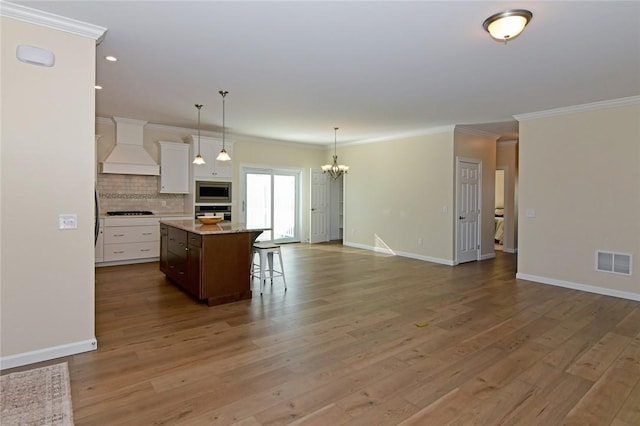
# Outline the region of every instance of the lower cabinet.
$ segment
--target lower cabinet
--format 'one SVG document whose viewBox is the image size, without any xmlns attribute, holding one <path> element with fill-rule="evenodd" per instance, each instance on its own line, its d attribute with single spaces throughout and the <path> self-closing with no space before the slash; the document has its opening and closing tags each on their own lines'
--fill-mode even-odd
<svg viewBox="0 0 640 426">
<path fill-rule="evenodd" d="M 161 224 L 161 234 L 163 229 L 167 229 L 166 255 L 163 244 L 161 249 L 160 267 L 163 272 L 186 291 L 199 299 L 202 298 L 200 282 L 201 248 L 201 236 L 186 231 Z"/>
<path fill-rule="evenodd" d="M 117 219 L 111 220 L 106 218 L 104 229 L 104 248 L 103 261 L 107 262 L 112 261 L 117 261 L 150 258 L 158 258 L 160 244 L 159 239 L 159 234 L 158 219 L 144 218 L 146 219 L 131 219 L 127 220 Z"/>
<path fill-rule="evenodd" d="M 95 260 L 97 266 L 157 261 L 158 257 L 165 258 L 165 264 L 160 267 L 167 269 L 166 261 L 167 257 L 167 244 L 162 245 L 160 240 L 168 238 L 167 230 L 162 231 L 159 223 L 159 219 L 168 219 L 181 220 L 191 218 L 183 216 L 155 216 L 151 217 L 110 217 L 101 219 L 101 231 L 96 246 L 96 255 Z M 160 253 L 161 247 L 165 250 L 164 254 Z"/>
</svg>

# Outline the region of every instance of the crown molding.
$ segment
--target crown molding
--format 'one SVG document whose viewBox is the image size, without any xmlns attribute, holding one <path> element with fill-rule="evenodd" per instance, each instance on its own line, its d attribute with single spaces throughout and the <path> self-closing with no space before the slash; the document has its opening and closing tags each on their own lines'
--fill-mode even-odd
<svg viewBox="0 0 640 426">
<path fill-rule="evenodd" d="M 510 140 L 498 140 L 497 143 L 500 146 L 513 146 L 518 144 L 518 140 L 508 139 Z"/>
<path fill-rule="evenodd" d="M 402 133 L 392 134 L 375 138 L 364 139 L 350 142 L 338 143 L 337 146 L 342 146 L 363 145 L 373 143 L 382 142 L 415 137 L 424 136 L 435 134 L 454 132 L 456 126 L 452 125 L 445 125 L 447 126 L 442 126 L 423 129 Z M 332 144 L 324 144 L 325 147 L 331 147 L 334 145 Z"/>
<path fill-rule="evenodd" d="M 455 132 L 476 136 L 484 137 L 492 139 L 495 141 L 500 137 L 500 135 L 473 128 L 473 126 L 463 125 L 455 125 Z"/>
<path fill-rule="evenodd" d="M 8 2 L 2 1 L 0 4 L 0 15 L 22 21 L 63 31 L 95 40 L 98 45 L 101 42 L 108 28 L 106 28 L 50 13 L 24 6 Z"/>
<path fill-rule="evenodd" d="M 591 111 L 640 104 L 640 96 L 629 97 L 591 103 L 573 106 L 542 111 L 516 115 L 512 116 L 519 121 L 524 121 L 557 116 L 581 112 Z"/>
<path fill-rule="evenodd" d="M 300 148 L 313 149 L 325 149 L 324 145 L 306 143 L 275 140 L 247 135 L 234 134 L 227 131 L 227 135 L 234 139 L 226 139 L 230 142 L 234 142 L 240 140 L 247 142 L 262 143 Z M 197 129 L 185 128 L 152 123 L 147 122 L 144 126 L 145 129 L 150 129 L 179 134 L 182 136 L 187 135 L 191 136 L 197 134 Z M 116 126 L 113 118 L 97 116 L 96 119 L 96 124 L 102 124 Z M 201 130 L 201 136 L 215 138 L 221 140 L 222 133 L 213 131 Z"/>
</svg>

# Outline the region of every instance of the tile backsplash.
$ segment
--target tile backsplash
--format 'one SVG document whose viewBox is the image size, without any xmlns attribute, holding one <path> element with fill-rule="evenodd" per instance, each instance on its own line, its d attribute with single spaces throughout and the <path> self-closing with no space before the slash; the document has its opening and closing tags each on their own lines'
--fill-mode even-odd
<svg viewBox="0 0 640 426">
<path fill-rule="evenodd" d="M 100 207 L 102 212 L 120 210 L 149 210 L 155 213 L 176 213 L 185 211 L 185 194 L 162 194 L 158 192 L 160 176 L 127 175 L 121 174 L 98 174 L 97 185 L 100 197 Z"/>
</svg>

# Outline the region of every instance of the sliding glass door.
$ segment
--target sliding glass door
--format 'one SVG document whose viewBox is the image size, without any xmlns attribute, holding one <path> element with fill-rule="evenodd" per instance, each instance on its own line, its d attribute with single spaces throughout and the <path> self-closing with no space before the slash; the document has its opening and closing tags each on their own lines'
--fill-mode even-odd
<svg viewBox="0 0 640 426">
<path fill-rule="evenodd" d="M 247 227 L 252 228 L 271 228 L 271 231 L 265 231 L 258 237 L 258 241 L 291 242 L 300 242 L 300 183 L 301 171 L 293 170 L 264 169 L 243 167 L 244 197 L 243 210 Z"/>
</svg>

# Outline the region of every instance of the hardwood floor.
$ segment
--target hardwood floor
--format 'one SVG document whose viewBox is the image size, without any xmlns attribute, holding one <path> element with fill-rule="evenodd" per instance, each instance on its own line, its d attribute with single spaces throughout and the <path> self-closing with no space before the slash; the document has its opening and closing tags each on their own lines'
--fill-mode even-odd
<svg viewBox="0 0 640 426">
<path fill-rule="evenodd" d="M 157 263 L 101 268 L 96 269 L 96 328 L 99 350 L 68 358 L 76 425 L 142 424 L 219 425 L 336 424 L 359 425 L 560 425 L 640 425 L 640 303 L 529 282 L 515 279 L 515 255 L 499 252 L 496 259 L 451 267 L 328 244 L 318 245 L 295 244 L 282 247 L 288 290 L 285 294 L 280 280 L 261 297 L 256 291 L 252 300 L 211 307 L 193 301 L 160 274 Z"/>
</svg>

